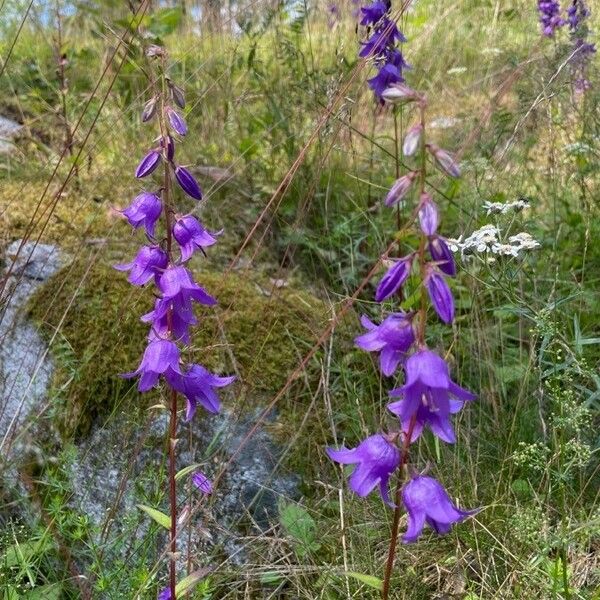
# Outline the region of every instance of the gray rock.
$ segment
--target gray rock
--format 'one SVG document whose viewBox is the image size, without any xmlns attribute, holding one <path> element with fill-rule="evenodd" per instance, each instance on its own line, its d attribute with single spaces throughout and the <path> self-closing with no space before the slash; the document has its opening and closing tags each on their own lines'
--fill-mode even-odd
<svg viewBox="0 0 600 600">
<path fill-rule="evenodd" d="M 18 135 L 22 129 L 23 126 L 10 119 L 0 115 L 0 154 L 5 154 L 10 152 L 14 149 L 14 145 L 12 139 Z"/>
</svg>

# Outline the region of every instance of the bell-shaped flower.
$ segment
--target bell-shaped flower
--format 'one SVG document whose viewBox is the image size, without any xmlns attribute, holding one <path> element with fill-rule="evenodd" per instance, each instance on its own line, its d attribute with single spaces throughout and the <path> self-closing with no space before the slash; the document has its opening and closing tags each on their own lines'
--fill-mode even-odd
<svg viewBox="0 0 600 600">
<path fill-rule="evenodd" d="M 155 386 L 158 382 L 160 375 L 164 375 L 168 379 L 181 374 L 179 363 L 180 355 L 178 347 L 174 342 L 164 339 L 159 339 L 150 342 L 145 350 L 140 364 L 137 370 L 123 375 L 124 378 L 131 378 L 136 376 L 140 376 L 137 389 L 141 392 L 146 392 Z"/>
<path fill-rule="evenodd" d="M 398 366 L 405 358 L 407 352 L 414 342 L 415 338 L 411 315 L 402 312 L 389 315 L 380 325 L 376 325 L 365 316 L 361 316 L 361 324 L 369 331 L 355 338 L 355 345 L 366 351 L 380 353 L 380 368 L 384 375 L 390 376 L 394 373 Z"/>
<path fill-rule="evenodd" d="M 400 32 L 395 22 L 387 18 L 383 18 L 375 31 L 367 41 L 363 42 L 363 46 L 359 53 L 360 58 L 370 58 L 377 57 L 385 53 L 386 49 L 392 46 L 397 42 L 405 43 L 406 37 Z"/>
<path fill-rule="evenodd" d="M 166 269 L 169 261 L 168 256 L 159 246 L 142 246 L 134 259 L 130 263 L 114 265 L 114 268 L 120 271 L 130 271 L 128 281 L 134 285 L 139 286 L 143 286 L 154 277 L 157 282 L 160 274 Z"/>
<path fill-rule="evenodd" d="M 454 435 L 449 420 L 449 416 L 459 411 L 465 402 L 474 400 L 477 396 L 459 386 L 451 380 L 447 363 L 437 354 L 427 349 L 421 349 L 409 357 L 404 364 L 406 377 L 404 385 L 390 391 L 390 397 L 402 397 L 402 400 L 388 404 L 388 409 L 399 418 L 404 433 L 408 434 L 414 416 L 415 420 L 412 429 L 411 442 L 418 438 L 425 426 L 429 426 L 436 435 L 445 441 L 454 441 Z"/>
<path fill-rule="evenodd" d="M 413 477 L 402 489 L 402 500 L 408 514 L 408 528 L 402 539 L 404 544 L 416 542 L 421 535 L 426 522 L 437 534 L 443 535 L 449 532 L 453 524 L 461 522 L 479 511 L 475 510 L 462 510 L 453 503 L 445 489 L 435 478 L 420 475 Z"/>
<path fill-rule="evenodd" d="M 231 376 L 220 377 L 211 373 L 201 365 L 192 364 L 186 373 L 176 376 L 169 380 L 172 387 L 186 397 L 187 402 L 186 417 L 186 421 L 190 421 L 194 416 L 199 402 L 204 409 L 211 413 L 215 413 L 219 412 L 221 404 L 215 388 L 222 388 L 232 383 L 237 377 Z"/>
<path fill-rule="evenodd" d="M 460 166 L 458 164 L 448 152 L 433 144 L 428 144 L 427 149 L 433 156 L 438 167 L 445 173 L 451 177 L 455 178 L 459 178 L 461 174 Z"/>
<path fill-rule="evenodd" d="M 376 0 L 376 1 L 366 6 L 360 8 L 360 12 L 362 13 L 362 18 L 359 24 L 365 26 L 374 25 L 380 21 L 389 10 L 387 4 L 381 0 Z"/>
<path fill-rule="evenodd" d="M 173 227 L 173 235 L 180 247 L 181 251 L 181 260 L 185 262 L 190 259 L 196 249 L 201 249 L 215 244 L 217 240 L 215 236 L 216 234 L 212 234 L 206 230 L 203 226 L 195 217 L 189 215 L 178 219 Z"/>
<path fill-rule="evenodd" d="M 189 330 L 190 326 L 197 324 L 196 316 L 195 318 L 190 301 L 183 304 L 178 304 L 171 300 L 165 300 L 160 298 L 156 299 L 154 309 L 141 317 L 141 321 L 152 325 L 148 338 L 150 340 L 165 338 L 170 334 L 175 339 L 187 344 L 191 342 Z M 171 310 L 170 321 L 169 320 L 169 310 Z"/>
<path fill-rule="evenodd" d="M 454 320 L 455 308 L 453 296 L 449 286 L 443 274 L 428 264 L 425 271 L 424 283 L 435 311 L 444 323 L 449 324 Z"/>
<path fill-rule="evenodd" d="M 375 299 L 377 302 L 381 302 L 393 295 L 400 288 L 410 275 L 414 254 L 411 254 L 403 258 L 394 261 L 393 265 L 389 268 L 380 281 L 376 290 Z"/>
<path fill-rule="evenodd" d="M 172 597 L 171 592 L 169 587 L 167 587 L 162 590 L 159 594 L 157 600 L 172 600 Z"/>
<path fill-rule="evenodd" d="M 453 254 L 444 238 L 434 235 L 428 240 L 428 247 L 432 260 L 436 262 L 441 271 L 450 276 L 456 276 L 456 267 Z"/>
<path fill-rule="evenodd" d="M 192 300 L 205 305 L 212 305 L 216 304 L 216 299 L 206 292 L 202 287 L 195 283 L 189 270 L 182 266 L 171 266 L 163 272 L 158 281 L 158 287 L 162 295 L 163 300 L 167 301 L 171 300 L 175 302 L 177 306 L 190 306 Z"/>
<path fill-rule="evenodd" d="M 192 475 L 192 482 L 196 488 L 206 495 L 210 495 L 213 490 L 212 484 L 208 477 L 202 472 L 198 471 Z"/>
<path fill-rule="evenodd" d="M 135 174 L 136 178 L 141 178 L 145 177 L 153 172 L 158 166 L 161 160 L 161 156 L 159 152 L 155 150 L 151 150 L 141 161 L 136 169 Z"/>
<path fill-rule="evenodd" d="M 418 172 L 414 171 L 407 174 L 397 179 L 390 189 L 385 199 L 385 206 L 392 206 L 396 204 L 406 196 L 410 190 L 414 181 L 418 174 Z"/>
<path fill-rule="evenodd" d="M 403 152 L 404 156 L 413 156 L 418 149 L 420 144 L 423 131 L 423 127 L 420 123 L 411 127 L 407 132 L 403 142 Z"/>
<path fill-rule="evenodd" d="M 397 446 L 386 439 L 384 435 L 376 434 L 366 439 L 353 449 L 342 448 L 338 450 L 327 448 L 327 454 L 331 459 L 341 464 L 357 464 L 349 479 L 349 486 L 359 497 L 365 497 L 378 486 L 385 504 L 392 505 L 389 497 L 388 484 L 391 475 L 398 468 L 400 461 L 400 452 Z"/>
<path fill-rule="evenodd" d="M 202 200 L 202 192 L 198 183 L 189 170 L 184 167 L 178 166 L 175 169 L 175 176 L 178 183 L 184 192 L 196 200 Z"/>
<path fill-rule="evenodd" d="M 436 204 L 430 194 L 424 191 L 421 195 L 418 210 L 418 216 L 421 229 L 426 236 L 432 236 L 436 233 L 439 223 L 439 212 Z"/>
<path fill-rule="evenodd" d="M 402 82 L 404 80 L 398 67 L 392 64 L 386 63 L 380 68 L 375 76 L 367 80 L 369 86 L 379 101 L 383 104 L 383 95 L 384 91 L 390 88 L 393 84 Z"/>
<path fill-rule="evenodd" d="M 172 129 L 177 133 L 182 136 L 186 135 L 188 130 L 185 121 L 181 115 L 171 107 L 167 107 L 165 110 L 169 123 Z"/>
<path fill-rule="evenodd" d="M 157 195 L 149 192 L 143 192 L 135 197 L 130 206 L 123 210 L 122 213 L 126 218 L 131 226 L 135 228 L 144 227 L 148 236 L 154 237 L 156 223 L 160 217 L 162 210 L 162 205 L 161 201 Z"/>
</svg>

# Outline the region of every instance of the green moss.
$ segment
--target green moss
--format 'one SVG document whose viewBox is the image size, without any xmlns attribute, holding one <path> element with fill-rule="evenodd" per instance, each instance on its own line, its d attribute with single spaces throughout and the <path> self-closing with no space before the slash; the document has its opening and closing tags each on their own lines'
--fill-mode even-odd
<svg viewBox="0 0 600 600">
<path fill-rule="evenodd" d="M 44 285 L 31 300 L 28 311 L 40 325 L 44 335 L 52 341 L 51 349 L 57 361 L 56 390 L 60 392 L 55 411 L 61 430 L 68 434 L 85 431 L 95 417 L 106 414 L 122 401 L 139 403 L 130 381 L 120 378 L 117 374 L 135 369 L 143 351 L 147 329 L 138 317 L 152 308 L 151 290 L 134 288 L 108 265 L 100 262 L 90 265 L 80 259 L 59 272 Z M 327 313 L 325 304 L 308 293 L 287 288 L 272 291 L 269 283 L 262 288 L 245 273 L 222 274 L 203 270 L 196 277 L 219 301 L 218 308 L 199 311 L 201 325 L 196 328 L 193 347 L 189 351 L 190 357 L 219 372 L 237 372 L 246 391 L 256 396 L 276 394 L 300 360 L 326 325 Z M 142 402 L 155 402 L 157 398 L 148 393 Z"/>
</svg>

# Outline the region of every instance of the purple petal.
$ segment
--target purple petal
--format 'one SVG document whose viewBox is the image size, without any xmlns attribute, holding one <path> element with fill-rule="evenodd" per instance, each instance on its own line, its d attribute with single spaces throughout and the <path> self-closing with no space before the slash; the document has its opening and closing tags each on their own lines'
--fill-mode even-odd
<svg viewBox="0 0 600 600">
<path fill-rule="evenodd" d="M 161 156 L 159 152 L 152 150 L 141 161 L 136 169 L 135 174 L 136 178 L 141 178 L 145 177 L 153 172 L 158 166 L 161 160 Z"/>
<path fill-rule="evenodd" d="M 202 200 L 202 192 L 200 186 L 190 172 L 185 168 L 178 165 L 175 169 L 175 175 L 176 179 L 183 191 L 196 200 Z"/>
</svg>

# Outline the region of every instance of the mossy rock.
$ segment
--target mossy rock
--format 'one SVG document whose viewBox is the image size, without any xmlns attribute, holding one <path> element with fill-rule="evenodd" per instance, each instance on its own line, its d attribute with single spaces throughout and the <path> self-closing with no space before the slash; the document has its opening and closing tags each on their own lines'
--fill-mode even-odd
<svg viewBox="0 0 600 600">
<path fill-rule="evenodd" d="M 148 330 L 138 317 L 152 309 L 152 290 L 132 287 L 123 275 L 104 262 L 87 263 L 79 259 L 54 275 L 32 298 L 28 308 L 30 316 L 39 324 L 46 339 L 52 340 L 51 349 L 57 364 L 54 387 L 57 398 L 54 413 L 59 429 L 66 435 L 86 433 L 95 418 L 106 416 L 122 402 L 134 403 L 137 407 L 157 402 L 159 392 L 138 396 L 133 382 L 119 377 L 120 373 L 134 370 L 139 363 Z M 242 388 L 252 399 L 269 398 L 278 392 L 326 326 L 329 314 L 326 304 L 307 292 L 286 288 L 273 290 L 268 282 L 262 289 L 247 273 L 196 272 L 196 279 L 219 300 L 219 307 L 199 310 L 200 323 L 195 329 L 193 346 L 184 352 L 185 357 L 202 363 L 208 368 L 221 373 L 238 373 Z M 309 381 L 314 381 L 319 373 L 313 366 L 307 369 Z"/>
</svg>

